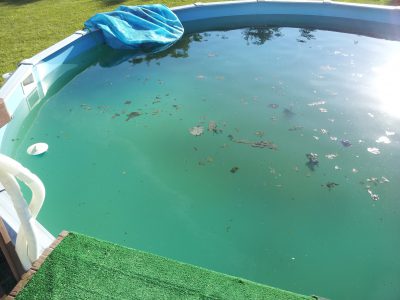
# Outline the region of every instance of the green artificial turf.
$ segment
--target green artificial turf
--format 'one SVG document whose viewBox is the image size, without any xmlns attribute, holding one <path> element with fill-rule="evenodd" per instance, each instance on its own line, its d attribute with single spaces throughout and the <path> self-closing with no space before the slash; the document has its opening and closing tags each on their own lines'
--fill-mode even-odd
<svg viewBox="0 0 400 300">
<path fill-rule="evenodd" d="M 201 268 L 151 254 L 105 242 L 76 233 L 70 233 L 47 258 L 42 266 L 18 295 L 16 299 L 112 299 L 259 299 L 288 300 L 313 299 L 313 298 L 296 294 Z"/>
<path fill-rule="evenodd" d="M 109 11 L 120 5 L 135 5 L 155 3 L 161 3 L 171 7 L 197 2 L 193 0 L 178 0 L 158 1 L 152 2 L 140 0 L 41 0 L 0 0 L 0 76 L 4 73 L 14 71 L 21 60 L 28 58 L 43 50 L 73 33 L 77 30 L 82 29 L 84 21 L 96 13 L 100 12 Z M 399 4 L 399 0 L 342 0 L 349 2 L 380 4 Z M 212 0 L 202 0 L 202 2 L 209 2 Z M 0 85 L 4 80 L 0 77 Z"/>
</svg>

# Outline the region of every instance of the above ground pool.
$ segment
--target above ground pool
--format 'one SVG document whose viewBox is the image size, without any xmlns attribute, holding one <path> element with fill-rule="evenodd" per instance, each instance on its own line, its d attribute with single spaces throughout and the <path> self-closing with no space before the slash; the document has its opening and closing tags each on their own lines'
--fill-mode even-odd
<svg viewBox="0 0 400 300">
<path fill-rule="evenodd" d="M 32 110 L 21 126 L 7 136 L 8 153 L 37 174 L 47 187 L 47 199 L 38 220 L 55 235 L 65 228 L 201 266 L 303 294 L 316 294 L 333 299 L 397 299 L 400 295 L 399 230 L 400 226 L 398 193 L 400 150 L 400 106 L 398 102 L 400 58 L 400 42 L 349 34 L 302 28 L 268 27 L 252 27 L 228 31 L 218 31 L 189 34 L 171 48 L 158 54 L 146 55 L 114 51 L 103 45 L 76 59 L 85 64 L 90 56 L 90 66 L 68 83 L 53 87 L 54 91 Z M 49 152 L 39 157 L 27 155 L 26 148 L 37 141 L 49 144 Z"/>
</svg>

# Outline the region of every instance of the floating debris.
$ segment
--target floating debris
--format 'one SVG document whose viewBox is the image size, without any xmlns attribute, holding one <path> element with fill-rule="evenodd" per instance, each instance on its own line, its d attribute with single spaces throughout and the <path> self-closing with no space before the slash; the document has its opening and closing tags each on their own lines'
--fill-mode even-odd
<svg viewBox="0 0 400 300">
<path fill-rule="evenodd" d="M 213 163 L 214 160 L 213 157 L 209 156 L 207 158 L 199 161 L 198 164 L 202 166 L 206 166 L 205 165 Z"/>
<path fill-rule="evenodd" d="M 199 80 L 204 80 L 206 77 L 203 75 L 199 75 L 195 77 Z"/>
<path fill-rule="evenodd" d="M 210 121 L 208 125 L 208 131 L 211 132 L 216 133 L 220 133 L 223 131 L 219 129 L 218 130 L 217 125 L 215 121 Z"/>
<path fill-rule="evenodd" d="M 325 108 L 319 108 L 319 110 L 321 113 L 325 113 L 329 111 Z"/>
<path fill-rule="evenodd" d="M 369 189 L 367 189 L 367 191 L 370 196 L 372 200 L 376 201 L 380 199 L 379 196 L 380 195 L 375 194 Z"/>
<path fill-rule="evenodd" d="M 336 154 L 326 154 L 325 156 L 326 158 L 331 160 L 335 159 L 338 155 Z"/>
<path fill-rule="evenodd" d="M 127 119 L 124 121 L 129 121 L 129 120 L 139 116 L 141 115 L 140 113 L 135 111 L 136 112 L 131 112 L 128 114 L 127 115 Z"/>
<path fill-rule="evenodd" d="M 314 171 L 316 166 L 318 166 L 319 165 L 318 154 L 314 153 L 307 153 L 306 156 L 308 160 L 308 162 L 306 164 L 308 168 L 312 171 Z"/>
<path fill-rule="evenodd" d="M 328 134 L 328 131 L 325 129 L 320 129 L 321 134 Z"/>
<path fill-rule="evenodd" d="M 262 131 L 257 131 L 256 130 L 255 135 L 259 137 L 263 137 L 264 136 L 264 132 Z"/>
<path fill-rule="evenodd" d="M 338 138 L 334 136 L 332 136 L 331 135 L 330 140 L 335 141 L 337 141 Z"/>
<path fill-rule="evenodd" d="M 379 184 L 379 182 L 378 178 L 374 177 L 369 177 L 371 178 L 368 178 L 365 180 L 369 183 L 371 183 L 375 185 Z"/>
<path fill-rule="evenodd" d="M 320 101 L 314 102 L 307 104 L 308 106 L 312 107 L 316 106 L 323 105 L 327 102 L 322 100 Z"/>
<path fill-rule="evenodd" d="M 358 173 L 359 172 L 358 169 L 354 168 L 352 169 L 352 173 Z"/>
<path fill-rule="evenodd" d="M 386 136 L 382 136 L 380 137 L 375 141 L 378 143 L 382 143 L 387 144 L 391 143 L 391 140 Z"/>
<path fill-rule="evenodd" d="M 204 130 L 204 128 L 200 126 L 197 126 L 190 128 L 189 131 L 191 135 L 195 136 L 199 136 L 203 134 Z"/>
<path fill-rule="evenodd" d="M 329 182 L 320 186 L 328 188 L 329 192 L 330 191 L 334 188 L 339 185 L 340 184 L 338 184 L 334 182 Z"/>
<path fill-rule="evenodd" d="M 279 108 L 279 105 L 274 103 L 272 103 L 268 105 L 270 108 L 275 109 Z"/>
<path fill-rule="evenodd" d="M 376 155 L 380 154 L 380 150 L 377 148 L 373 147 L 369 147 L 368 149 L 367 147 L 367 151 L 375 155 Z"/>
<path fill-rule="evenodd" d="M 348 140 L 343 140 L 342 138 L 341 143 L 344 147 L 348 147 L 352 146 L 352 143 Z"/>
<path fill-rule="evenodd" d="M 314 136 L 313 137 L 315 140 L 319 140 L 319 137 L 318 136 Z"/>
<path fill-rule="evenodd" d="M 337 165 L 335 165 L 334 168 L 336 170 L 341 170 L 341 168 Z"/>
<path fill-rule="evenodd" d="M 85 110 L 88 111 L 90 111 L 92 109 L 90 105 L 86 104 L 81 104 L 80 107 Z"/>
<path fill-rule="evenodd" d="M 35 143 L 27 148 L 27 153 L 30 155 L 35 156 L 43 154 L 48 151 L 49 145 L 45 143 Z"/>
<path fill-rule="evenodd" d="M 369 116 L 372 118 L 374 118 L 374 115 L 372 113 L 368 113 L 368 117 Z"/>
<path fill-rule="evenodd" d="M 256 142 L 249 144 L 253 147 L 258 148 L 267 148 L 273 150 L 277 150 L 277 145 L 276 145 L 269 141 L 258 141 L 260 142 Z"/>
<path fill-rule="evenodd" d="M 288 129 L 290 131 L 296 131 L 304 129 L 303 128 L 303 126 L 294 126 Z"/>
<path fill-rule="evenodd" d="M 293 108 L 285 108 L 283 111 L 284 115 L 288 118 L 290 118 L 296 115 L 295 111 L 294 113 L 292 109 Z"/>
<path fill-rule="evenodd" d="M 391 136 L 395 135 L 395 132 L 389 131 L 385 131 L 385 133 L 387 136 Z"/>
<path fill-rule="evenodd" d="M 379 180 L 377 177 L 371 177 L 366 179 L 366 182 L 369 184 L 366 184 L 366 188 L 370 188 L 370 184 L 374 184 L 372 185 L 377 186 L 379 184 L 383 184 L 391 182 L 386 177 L 382 176 L 381 177 Z M 360 182 L 361 184 L 365 184 L 364 182 Z"/>
<path fill-rule="evenodd" d="M 227 137 L 233 142 L 241 144 L 246 144 L 252 146 L 250 147 L 259 148 L 267 148 L 273 150 L 277 150 L 278 148 L 279 147 L 275 144 L 273 142 L 264 140 L 260 141 L 254 141 L 256 142 L 245 140 L 236 140 L 231 134 Z"/>
<path fill-rule="evenodd" d="M 380 183 L 389 183 L 390 182 L 386 177 L 382 176 L 381 177 Z"/>
<path fill-rule="evenodd" d="M 236 166 L 235 166 L 231 168 L 230 171 L 230 172 L 234 174 L 235 173 L 240 169 Z"/>
</svg>

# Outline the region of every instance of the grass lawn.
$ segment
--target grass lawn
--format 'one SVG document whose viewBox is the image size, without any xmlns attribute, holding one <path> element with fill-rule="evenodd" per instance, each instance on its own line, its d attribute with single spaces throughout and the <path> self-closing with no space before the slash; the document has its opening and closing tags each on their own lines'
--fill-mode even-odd
<svg viewBox="0 0 400 300">
<path fill-rule="evenodd" d="M 122 4 L 127 5 L 137 5 L 149 3 L 161 3 L 157 2 L 123 0 L 0 0 L 0 75 L 15 70 L 18 63 L 22 60 L 30 57 L 71 34 L 77 30 L 82 29 L 84 21 L 97 12 L 109 11 Z M 197 0 L 171 0 L 160 2 L 171 7 L 197 2 Z M 399 0 L 355 0 L 352 2 L 358 2 L 380 4 L 387 4 L 394 3 Z M 201 0 L 208 3 L 211 0 Z M 2 82 L 2 78 L 0 78 L 0 85 Z"/>
</svg>

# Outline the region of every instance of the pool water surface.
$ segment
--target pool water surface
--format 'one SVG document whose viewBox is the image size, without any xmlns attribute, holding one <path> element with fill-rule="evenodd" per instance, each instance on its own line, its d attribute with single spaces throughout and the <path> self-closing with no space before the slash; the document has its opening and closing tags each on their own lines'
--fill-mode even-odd
<svg viewBox="0 0 400 300">
<path fill-rule="evenodd" d="M 400 76 L 400 42 L 342 33 L 294 28 L 269 28 L 265 27 L 187 35 L 172 48 L 157 54 L 142 56 L 112 51 L 104 47 L 93 52 L 97 61 L 36 107 L 9 141 L 9 154 L 42 178 L 47 190 L 46 200 L 38 220 L 55 235 L 64 229 L 76 231 L 110 241 L 303 294 L 316 294 L 333 299 L 400 299 L 400 258 L 400 204 L 398 195 L 400 178 L 400 90 L 397 81 Z M 36 141 L 49 143 L 49 152 L 40 157 L 29 156 L 25 149 Z"/>
</svg>

